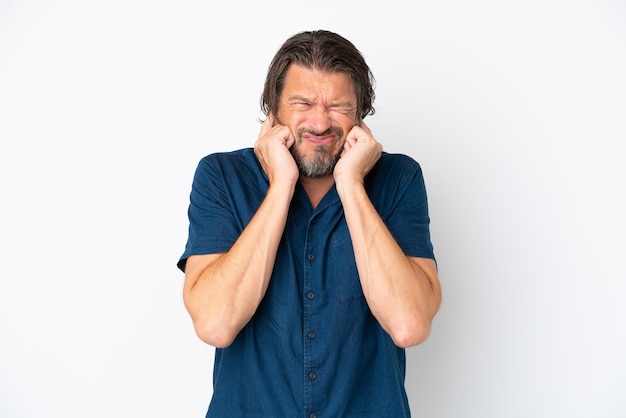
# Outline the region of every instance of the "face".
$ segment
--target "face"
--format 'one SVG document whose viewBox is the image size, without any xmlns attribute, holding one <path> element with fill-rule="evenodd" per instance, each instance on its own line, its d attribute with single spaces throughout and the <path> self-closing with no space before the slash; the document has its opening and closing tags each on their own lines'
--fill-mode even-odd
<svg viewBox="0 0 626 418">
<path fill-rule="evenodd" d="M 332 175 L 334 167 L 342 151 L 346 135 L 356 124 L 356 93 L 350 77 L 343 73 L 326 73 L 292 64 L 287 71 L 285 83 L 279 102 L 277 118 L 278 123 L 288 126 L 295 137 L 295 144 L 290 148 L 298 165 L 301 175 L 314 178 Z"/>
</svg>

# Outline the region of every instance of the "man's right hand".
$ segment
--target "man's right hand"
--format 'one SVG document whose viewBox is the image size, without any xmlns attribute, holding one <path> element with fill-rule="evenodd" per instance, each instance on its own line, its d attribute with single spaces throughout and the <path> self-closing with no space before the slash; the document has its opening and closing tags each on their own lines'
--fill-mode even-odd
<svg viewBox="0 0 626 418">
<path fill-rule="evenodd" d="M 299 171 L 296 163 L 289 149 L 295 142 L 295 137 L 289 128 L 284 125 L 277 124 L 273 115 L 269 114 L 261 127 L 259 137 L 255 144 L 254 149 L 255 153 L 268 177 L 270 185 L 275 185 L 283 183 L 287 184 L 291 187 L 294 186 L 299 177 Z"/>
</svg>

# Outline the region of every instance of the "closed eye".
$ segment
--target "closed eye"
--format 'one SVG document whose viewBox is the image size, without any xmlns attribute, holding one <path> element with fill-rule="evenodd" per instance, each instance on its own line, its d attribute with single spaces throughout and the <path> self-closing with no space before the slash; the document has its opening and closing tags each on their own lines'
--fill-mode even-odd
<svg viewBox="0 0 626 418">
<path fill-rule="evenodd" d="M 302 109 L 310 107 L 310 105 L 308 102 L 300 101 L 295 101 L 291 103 L 291 106 L 298 109 Z"/>
<path fill-rule="evenodd" d="M 328 108 L 331 111 L 340 112 L 338 113 L 348 114 L 353 112 L 357 109 L 355 107 L 351 106 L 332 106 Z"/>
</svg>

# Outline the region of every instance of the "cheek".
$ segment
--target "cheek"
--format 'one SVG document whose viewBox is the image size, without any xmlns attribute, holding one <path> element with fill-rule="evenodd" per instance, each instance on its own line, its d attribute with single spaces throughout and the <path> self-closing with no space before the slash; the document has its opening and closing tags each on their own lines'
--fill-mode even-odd
<svg viewBox="0 0 626 418">
<path fill-rule="evenodd" d="M 332 125 L 340 128 L 342 129 L 344 138 L 351 131 L 354 126 L 356 126 L 356 121 L 349 117 L 343 116 L 341 117 L 335 118 L 332 123 Z"/>
<path fill-rule="evenodd" d="M 281 111 L 279 107 L 279 110 L 275 113 L 276 124 L 284 125 L 287 118 L 287 116 L 284 111 Z"/>
<path fill-rule="evenodd" d="M 304 112 L 284 111 L 279 111 L 277 117 L 278 122 L 283 125 L 290 127 L 292 131 L 302 124 L 306 122 L 306 116 Z"/>
<path fill-rule="evenodd" d="M 355 116 L 349 113 L 336 111 L 330 111 L 329 114 L 330 118 L 336 123 L 344 127 L 347 125 L 353 126 L 358 122 Z"/>
</svg>

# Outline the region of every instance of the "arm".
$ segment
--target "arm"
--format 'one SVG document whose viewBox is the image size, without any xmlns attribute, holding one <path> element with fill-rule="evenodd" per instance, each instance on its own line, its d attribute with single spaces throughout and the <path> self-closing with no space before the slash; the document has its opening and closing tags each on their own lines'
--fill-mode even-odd
<svg viewBox="0 0 626 418">
<path fill-rule="evenodd" d="M 263 124 L 259 138 L 255 146 L 255 152 L 268 176 L 270 185 L 265 198 L 251 220 L 230 250 L 224 253 L 191 256 L 187 260 L 183 290 L 183 300 L 192 320 L 197 334 L 204 341 L 217 347 L 229 346 L 240 331 L 252 317 L 263 297 L 268 286 L 278 247 L 285 225 L 289 206 L 298 176 L 298 169 L 288 149 L 293 143 L 293 137 L 288 128 L 281 126 L 273 126 L 273 119 L 269 116 Z"/>
<path fill-rule="evenodd" d="M 405 347 L 416 345 L 426 340 L 429 335 L 432 321 L 439 308 L 441 301 L 441 291 L 435 261 L 430 259 L 406 256 L 385 225 L 367 196 L 363 183 L 364 177 L 378 160 L 382 151 L 381 145 L 374 140 L 367 126 L 356 127 L 348 134 L 341 159 L 337 165 L 334 174 L 338 193 L 343 204 L 346 220 L 354 248 L 355 258 L 364 294 L 372 313 L 398 346 Z"/>
</svg>

